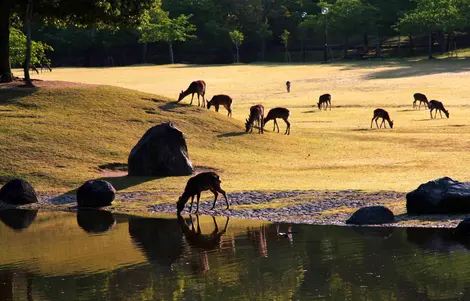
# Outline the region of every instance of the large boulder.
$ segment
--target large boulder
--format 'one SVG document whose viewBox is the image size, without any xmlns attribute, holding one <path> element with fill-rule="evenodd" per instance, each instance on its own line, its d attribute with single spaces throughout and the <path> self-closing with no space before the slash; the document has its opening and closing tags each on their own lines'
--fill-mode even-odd
<svg viewBox="0 0 470 301">
<path fill-rule="evenodd" d="M 31 184 L 24 180 L 20 179 L 14 179 L 5 184 L 0 190 L 0 201 L 10 204 L 17 205 L 21 205 L 34 203 L 38 202 L 37 196 L 35 191 Z"/>
<path fill-rule="evenodd" d="M 176 176 L 191 175 L 194 171 L 192 164 L 189 158 L 186 142 L 183 133 L 170 122 L 151 127 L 133 148 L 128 158 L 128 174 L 131 176 Z"/>
<path fill-rule="evenodd" d="M 111 205 L 112 201 L 114 200 L 116 191 L 112 184 L 106 181 L 102 180 L 91 180 L 86 182 L 78 189 L 77 194 L 77 202 L 79 207 L 102 207 Z"/>
<path fill-rule="evenodd" d="M 470 182 L 463 182 L 455 181 L 447 176 L 421 185 L 415 190 L 406 195 L 407 200 L 406 205 L 408 214 L 437 214 L 460 213 L 466 213 L 470 212 Z"/>
<path fill-rule="evenodd" d="M 394 215 L 392 211 L 387 208 L 383 206 L 372 206 L 368 207 L 361 208 L 354 213 L 346 222 L 346 224 L 364 225 L 373 224 L 379 224 L 390 223 L 394 222 Z"/>
</svg>

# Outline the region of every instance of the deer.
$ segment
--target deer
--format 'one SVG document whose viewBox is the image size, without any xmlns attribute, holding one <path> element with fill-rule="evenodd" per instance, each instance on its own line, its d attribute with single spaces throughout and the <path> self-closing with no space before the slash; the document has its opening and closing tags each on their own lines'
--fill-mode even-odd
<svg viewBox="0 0 470 301">
<path fill-rule="evenodd" d="M 248 132 L 252 132 L 253 129 L 253 125 L 255 121 L 258 123 L 259 129 L 259 134 L 264 133 L 264 128 L 263 130 L 264 124 L 264 106 L 260 104 L 256 105 L 255 105 L 250 108 L 250 114 L 248 119 L 246 119 L 245 127 L 245 131 Z"/>
<path fill-rule="evenodd" d="M 291 82 L 289 81 L 287 81 L 286 84 L 287 92 L 290 93 Z"/>
<path fill-rule="evenodd" d="M 437 114 L 438 110 L 442 119 L 443 118 L 441 112 L 445 112 L 444 113 L 448 119 L 450 114 L 449 111 L 445 109 L 443 103 L 439 101 L 435 100 L 431 100 L 429 103 L 429 107 L 430 111 L 431 119 L 433 119 L 432 113 L 434 109 L 436 111 L 435 114 L 434 118 L 436 118 Z"/>
<path fill-rule="evenodd" d="M 210 269 L 209 265 L 208 256 L 208 251 L 217 249 L 221 247 L 221 240 L 222 236 L 226 233 L 229 222 L 229 218 L 227 215 L 225 225 L 222 231 L 219 230 L 215 217 L 212 216 L 213 221 L 214 225 L 214 230 L 211 234 L 207 235 L 202 234 L 199 221 L 199 215 L 196 215 L 197 229 L 194 225 L 193 219 L 191 215 L 189 215 L 190 221 L 189 225 L 182 216 L 178 214 L 178 222 L 186 240 L 189 245 L 199 251 L 199 265 L 201 266 L 196 269 L 202 274 L 205 274 Z"/>
<path fill-rule="evenodd" d="M 181 91 L 177 102 L 179 102 L 188 95 L 191 94 L 192 96 L 191 100 L 190 105 L 192 105 L 194 94 L 197 93 L 198 99 L 198 108 L 200 105 L 200 96 L 202 96 L 203 102 L 202 108 L 203 107 L 205 107 L 205 101 L 206 83 L 202 80 L 196 80 L 198 81 L 194 81 L 191 83 L 186 91 Z"/>
<path fill-rule="evenodd" d="M 227 205 L 226 210 L 230 209 L 229 208 L 229 203 L 225 191 L 220 187 L 221 181 L 221 177 L 214 172 L 203 172 L 189 179 L 187 183 L 184 191 L 182 195 L 177 202 L 177 213 L 182 212 L 184 208 L 190 197 L 191 197 L 191 202 L 189 210 L 191 214 L 194 198 L 197 195 L 197 205 L 195 213 L 198 213 L 199 207 L 200 196 L 202 191 L 210 190 L 214 195 L 214 201 L 211 210 L 215 209 L 215 205 L 218 197 L 218 193 L 221 193 L 224 197 Z"/>
<path fill-rule="evenodd" d="M 277 125 L 277 130 L 279 134 L 279 126 L 276 120 L 277 118 L 283 119 L 287 126 L 286 130 L 284 134 L 289 136 L 290 132 L 290 124 L 289 120 L 290 116 L 290 111 L 287 109 L 282 107 L 278 107 L 270 110 L 267 115 L 264 119 L 264 123 L 263 128 L 266 124 L 266 123 L 272 120 L 274 121 L 274 125 L 273 132 L 275 131 Z"/>
<path fill-rule="evenodd" d="M 30 70 L 35 71 L 38 75 L 39 73 L 39 72 L 37 68 L 32 64 L 30 64 Z"/>
<path fill-rule="evenodd" d="M 319 102 L 317 104 L 319 110 L 321 110 L 323 106 L 326 106 L 325 110 L 327 110 L 329 105 L 331 111 L 331 95 L 329 94 L 324 94 L 319 97 Z"/>
<path fill-rule="evenodd" d="M 428 108 L 429 108 L 429 103 L 427 98 L 424 94 L 420 93 L 416 93 L 413 95 L 414 99 L 413 104 L 413 108 L 416 109 L 418 107 L 418 109 L 420 109 L 421 103 L 425 103 Z M 419 103 L 419 108 L 416 104 L 418 101 Z"/>
<path fill-rule="evenodd" d="M 40 69 L 42 74 L 43 70 L 43 69 L 48 70 L 51 72 L 52 72 L 52 70 L 50 66 L 50 64 L 46 63 L 42 63 L 44 64 L 40 64 Z"/>
<path fill-rule="evenodd" d="M 225 107 L 228 112 L 228 117 L 232 117 L 232 111 L 231 106 L 233 101 L 231 97 L 227 95 L 219 94 L 221 95 L 214 95 L 211 100 L 207 102 L 207 109 L 210 109 L 211 105 L 215 107 L 215 111 L 218 112 L 219 110 L 219 106 L 221 105 Z"/>
<path fill-rule="evenodd" d="M 393 128 L 393 121 L 391 121 L 389 116 L 388 112 L 380 108 L 374 110 L 374 114 L 372 119 L 371 122 L 371 129 L 374 119 L 377 127 L 378 129 L 379 127 L 377 120 L 380 118 L 382 118 L 382 123 L 380 124 L 380 128 L 381 128 L 383 123 L 385 129 L 386 127 L 385 121 L 388 121 L 390 128 Z"/>
</svg>

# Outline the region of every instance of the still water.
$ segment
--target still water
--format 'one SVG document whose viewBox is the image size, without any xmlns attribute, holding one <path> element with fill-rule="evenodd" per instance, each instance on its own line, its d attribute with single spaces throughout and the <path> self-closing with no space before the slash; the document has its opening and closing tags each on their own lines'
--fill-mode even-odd
<svg viewBox="0 0 470 301">
<path fill-rule="evenodd" d="M 470 255 L 467 243 L 455 239 L 450 229 L 374 228 L 273 224 L 257 221 L 204 217 L 196 218 L 169 216 L 147 218 L 113 214 L 101 211 L 82 211 L 75 213 L 30 211 L 24 210 L 2 210 L 0 217 L 0 301 L 21 300 L 254 300 L 470 300 Z"/>
</svg>

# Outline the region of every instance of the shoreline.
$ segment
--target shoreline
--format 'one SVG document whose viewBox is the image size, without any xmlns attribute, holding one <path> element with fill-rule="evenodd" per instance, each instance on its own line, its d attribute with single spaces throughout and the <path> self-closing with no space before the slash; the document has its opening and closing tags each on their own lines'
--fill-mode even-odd
<svg viewBox="0 0 470 301">
<path fill-rule="evenodd" d="M 212 203 L 212 195 L 204 193 L 201 198 L 199 215 L 227 216 L 242 219 L 263 220 L 275 222 L 302 224 L 349 226 L 344 223 L 350 215 L 360 208 L 368 206 L 379 205 L 385 206 L 394 212 L 396 222 L 388 224 L 368 225 L 372 227 L 414 227 L 437 228 L 455 228 L 459 222 L 466 218 L 468 214 L 448 215 L 426 215 L 414 216 L 406 214 L 406 206 L 405 193 L 391 191 L 367 192 L 352 190 L 332 191 L 294 190 L 292 191 L 280 191 L 266 192 L 256 191 L 238 192 L 227 194 L 230 205 L 230 210 L 225 210 L 225 200 L 219 196 L 215 210 L 210 210 Z M 133 214 L 144 214 L 148 215 L 162 213 L 176 215 L 176 202 L 155 203 L 158 194 L 150 192 L 130 192 L 128 193 L 117 193 L 112 206 L 102 208 L 114 213 Z M 56 195 L 38 193 L 38 203 L 20 206 L 0 204 L 0 209 L 12 208 L 54 211 L 77 211 L 75 195 L 68 194 Z M 182 213 L 182 215 L 189 215 L 189 201 Z M 194 214 L 196 204 L 195 200 L 192 214 Z M 128 206 L 131 201 L 133 206 Z"/>
</svg>

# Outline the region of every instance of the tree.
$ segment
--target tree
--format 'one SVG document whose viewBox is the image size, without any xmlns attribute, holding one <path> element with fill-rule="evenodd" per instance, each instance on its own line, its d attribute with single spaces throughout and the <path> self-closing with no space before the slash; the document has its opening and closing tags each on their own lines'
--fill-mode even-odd
<svg viewBox="0 0 470 301">
<path fill-rule="evenodd" d="M 54 25 L 78 24 L 84 26 L 92 26 L 99 27 L 110 26 L 116 28 L 125 25 L 138 25 L 148 18 L 148 10 L 157 4 L 156 0 L 103 0 L 99 1 L 89 0 L 75 1 L 77 0 L 57 0 L 53 1 L 47 0 L 2 0 L 0 3 L 0 82 L 9 82 L 13 80 L 13 76 L 11 72 L 9 46 L 10 24 L 11 17 L 15 14 L 22 17 L 23 24 L 28 20 L 32 22 L 35 20 L 39 20 L 47 24 Z"/>
<path fill-rule="evenodd" d="M 181 15 L 174 19 L 169 18 L 167 12 L 166 15 L 153 20 L 154 21 L 144 25 L 141 30 L 142 35 L 140 41 L 145 43 L 163 41 L 168 43 L 171 63 L 174 64 L 173 44 L 176 42 L 183 42 L 189 39 L 195 38 L 197 36 L 190 34 L 196 30 L 195 26 L 188 21 L 192 15 Z"/>
<path fill-rule="evenodd" d="M 242 44 L 244 40 L 244 36 L 243 33 L 235 29 L 234 31 L 229 32 L 229 35 L 231 40 L 235 46 L 236 48 L 236 63 L 238 63 L 240 62 L 239 55 L 239 48 L 241 44 Z"/>
<path fill-rule="evenodd" d="M 23 32 L 17 29 L 12 27 L 10 30 L 10 37 L 9 41 L 10 45 L 10 52 L 11 64 L 16 65 L 23 65 L 25 60 L 26 48 L 26 37 Z M 55 50 L 49 45 L 45 43 L 36 41 L 32 41 L 31 50 L 31 64 L 33 65 L 43 63 L 50 63 L 50 61 L 47 57 L 45 52 L 49 51 Z"/>
<path fill-rule="evenodd" d="M 284 30 L 283 34 L 280 36 L 283 46 L 284 44 L 285 50 L 285 61 L 290 62 L 291 60 L 290 54 L 288 50 L 289 39 L 290 33 L 288 30 Z"/>
<path fill-rule="evenodd" d="M 441 0 L 437 1 L 431 0 L 418 0 L 416 9 L 415 9 L 404 15 L 404 17 L 399 19 L 396 28 L 401 32 L 407 32 L 418 31 L 428 33 L 428 57 L 433 59 L 432 48 L 433 42 L 432 33 L 436 32 L 452 34 L 457 29 L 466 25 L 466 19 L 459 7 L 465 1 L 459 0 Z"/>
</svg>

